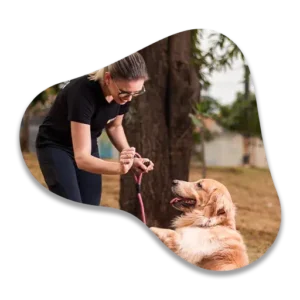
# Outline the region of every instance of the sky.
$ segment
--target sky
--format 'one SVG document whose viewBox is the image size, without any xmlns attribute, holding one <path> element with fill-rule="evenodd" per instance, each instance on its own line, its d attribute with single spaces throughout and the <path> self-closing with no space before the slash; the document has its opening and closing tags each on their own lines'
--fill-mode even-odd
<svg viewBox="0 0 300 300">
<path fill-rule="evenodd" d="M 243 77 L 243 65 L 241 60 L 236 60 L 233 65 L 231 70 L 227 70 L 226 72 L 214 72 L 211 77 L 211 86 L 208 91 L 203 91 L 202 94 L 204 95 L 208 95 L 216 99 L 223 104 L 229 104 L 233 102 L 235 98 L 236 93 L 240 91 L 242 92 L 244 88 L 242 83 Z M 203 49 L 206 49 L 208 43 L 206 39 L 202 41 Z M 254 88 L 252 83 L 250 83 L 250 90 L 254 93 Z M 204 35 L 205 38 L 209 32 L 207 30 L 207 34 Z"/>
</svg>

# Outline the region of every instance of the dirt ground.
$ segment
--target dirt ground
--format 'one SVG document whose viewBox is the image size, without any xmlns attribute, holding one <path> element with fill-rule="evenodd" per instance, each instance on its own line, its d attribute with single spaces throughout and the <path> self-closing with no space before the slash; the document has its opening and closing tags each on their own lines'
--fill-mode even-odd
<svg viewBox="0 0 300 300">
<path fill-rule="evenodd" d="M 264 169 L 222 168 L 209 168 L 207 172 L 207 177 L 215 179 L 223 183 L 228 188 L 233 200 L 237 207 L 237 228 L 241 233 L 247 246 L 250 260 L 252 262 L 262 256 L 275 240 L 279 229 L 281 217 L 281 211 L 279 199 L 272 180 L 269 170 Z M 103 176 L 103 196 L 102 206 L 107 206 L 119 209 L 119 205 L 118 200 L 119 196 L 119 176 Z M 33 176 L 42 184 L 46 187 L 45 183 L 37 162 L 35 154 L 29 153 L 23 153 L 24 159 Z M 190 170 L 190 180 L 197 180 L 201 178 L 201 168 L 192 163 Z"/>
</svg>

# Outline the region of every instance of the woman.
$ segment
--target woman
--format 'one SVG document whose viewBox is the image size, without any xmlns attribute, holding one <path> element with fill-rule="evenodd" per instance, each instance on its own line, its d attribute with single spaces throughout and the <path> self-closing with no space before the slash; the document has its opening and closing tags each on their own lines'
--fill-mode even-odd
<svg viewBox="0 0 300 300">
<path fill-rule="evenodd" d="M 148 78 L 146 66 L 143 58 L 139 53 L 135 53 L 123 59 L 91 74 L 71 80 L 58 94 L 48 114 L 39 129 L 36 141 L 37 156 L 44 178 L 49 190 L 62 197 L 85 204 L 96 205 L 100 204 L 102 185 L 101 174 L 125 174 L 132 168 L 146 172 L 153 170 L 153 163 L 147 159 L 134 158 L 135 149 L 128 144 L 122 125 L 124 114 L 128 111 L 131 99 L 145 92 L 144 83 Z M 105 129 L 112 143 L 120 153 L 119 162 L 111 162 L 102 160 L 99 156 L 97 140 L 101 133 Z M 151 163 L 147 168 L 144 164 L 145 159 Z"/>
</svg>

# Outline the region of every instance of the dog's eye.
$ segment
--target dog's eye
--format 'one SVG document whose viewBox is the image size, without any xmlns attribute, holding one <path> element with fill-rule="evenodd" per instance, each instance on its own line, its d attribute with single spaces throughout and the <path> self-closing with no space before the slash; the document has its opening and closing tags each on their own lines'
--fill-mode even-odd
<svg viewBox="0 0 300 300">
<path fill-rule="evenodd" d="M 202 184 L 203 183 L 199 182 L 197 183 L 197 187 L 202 188 Z"/>
</svg>

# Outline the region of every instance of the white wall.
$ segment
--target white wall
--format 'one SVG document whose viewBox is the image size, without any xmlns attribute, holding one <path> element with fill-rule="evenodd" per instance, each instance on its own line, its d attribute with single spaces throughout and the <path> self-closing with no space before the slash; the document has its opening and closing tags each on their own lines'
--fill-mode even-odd
<svg viewBox="0 0 300 300">
<path fill-rule="evenodd" d="M 268 168 L 267 158 L 266 155 L 263 143 L 260 139 L 256 138 L 258 139 L 253 139 L 252 152 L 251 150 L 252 155 L 250 159 L 251 163 L 257 167 Z"/>
<path fill-rule="evenodd" d="M 242 161 L 243 149 L 243 141 L 241 136 L 237 134 L 228 133 L 224 133 L 213 140 L 209 142 L 205 142 L 205 152 L 206 162 L 208 166 L 237 166 L 241 165 Z"/>
<path fill-rule="evenodd" d="M 209 142 L 205 142 L 205 154 L 207 166 L 215 166 L 232 167 L 241 166 L 242 162 L 243 152 L 243 139 L 241 135 L 228 132 L 221 134 L 213 140 Z M 266 159 L 266 155 L 262 141 L 258 139 L 254 139 L 256 145 L 252 145 L 250 162 L 255 166 L 258 167 L 268 168 L 267 160 Z M 196 149 L 202 149 L 198 145 Z"/>
</svg>

